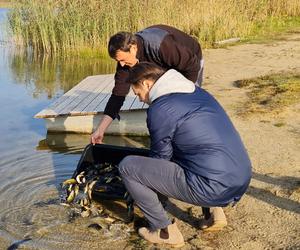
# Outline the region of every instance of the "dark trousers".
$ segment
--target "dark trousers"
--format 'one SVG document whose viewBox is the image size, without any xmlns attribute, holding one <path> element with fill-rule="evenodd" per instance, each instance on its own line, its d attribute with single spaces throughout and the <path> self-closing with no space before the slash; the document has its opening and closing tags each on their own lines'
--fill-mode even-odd
<svg viewBox="0 0 300 250">
<path fill-rule="evenodd" d="M 204 203 L 193 192 L 189 187 L 186 181 L 185 173 L 181 167 L 175 163 L 165 160 L 139 156 L 127 156 L 119 163 L 119 171 L 123 179 L 124 184 L 139 208 L 141 209 L 149 223 L 152 230 L 164 228 L 168 226 L 171 222 L 158 197 L 157 192 L 165 196 L 174 198 L 188 203 L 200 206 Z"/>
</svg>

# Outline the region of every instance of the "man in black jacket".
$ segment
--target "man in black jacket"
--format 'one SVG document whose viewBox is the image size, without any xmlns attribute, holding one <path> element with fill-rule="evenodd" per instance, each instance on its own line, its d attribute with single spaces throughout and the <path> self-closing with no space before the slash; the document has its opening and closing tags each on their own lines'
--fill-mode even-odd
<svg viewBox="0 0 300 250">
<path fill-rule="evenodd" d="M 119 112 L 128 93 L 130 88 L 130 84 L 126 83 L 129 69 L 139 62 L 151 62 L 161 67 L 166 70 L 170 69 L 174 69 L 180 72 L 188 79 L 194 82 L 196 85 L 201 86 L 203 75 L 203 64 L 202 53 L 200 45 L 195 39 L 183 32 L 173 27 L 162 25 L 155 25 L 133 34 L 126 32 L 120 32 L 112 36 L 109 41 L 108 50 L 110 56 L 118 62 L 115 77 L 115 85 L 112 91 L 112 95 L 107 103 L 104 111 L 104 115 L 98 127 L 91 136 L 91 141 L 93 144 L 98 143 L 102 143 L 105 131 L 110 125 L 114 119 L 119 117 Z"/>
</svg>

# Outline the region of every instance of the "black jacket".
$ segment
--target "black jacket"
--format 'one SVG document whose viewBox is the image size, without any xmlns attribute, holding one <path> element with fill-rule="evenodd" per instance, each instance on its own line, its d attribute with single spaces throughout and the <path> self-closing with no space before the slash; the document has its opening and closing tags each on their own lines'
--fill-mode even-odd
<svg viewBox="0 0 300 250">
<path fill-rule="evenodd" d="M 177 29 L 166 25 L 154 25 L 136 33 L 137 39 L 137 48 L 138 46 L 137 57 L 140 62 L 152 62 L 165 69 L 175 69 L 184 75 L 188 79 L 194 82 L 196 82 L 199 70 L 200 70 L 200 62 L 202 58 L 202 53 L 200 45 L 196 39 Z M 130 85 L 126 81 L 130 67 L 126 66 L 122 67 L 118 62 L 115 77 L 115 85 L 112 91 L 112 94 L 105 108 L 104 114 L 108 115 L 114 119 L 116 118 L 130 89 Z"/>
</svg>

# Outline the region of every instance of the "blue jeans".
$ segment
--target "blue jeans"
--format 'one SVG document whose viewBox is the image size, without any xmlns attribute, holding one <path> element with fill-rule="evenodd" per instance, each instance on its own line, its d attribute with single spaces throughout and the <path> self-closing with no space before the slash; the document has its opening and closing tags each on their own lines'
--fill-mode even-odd
<svg viewBox="0 0 300 250">
<path fill-rule="evenodd" d="M 158 197 L 157 192 L 165 196 L 174 198 L 188 203 L 201 206 L 201 200 L 194 195 L 192 190 L 189 187 L 187 183 L 184 171 L 180 166 L 173 162 L 161 159 L 139 156 L 127 156 L 119 163 L 119 171 L 122 177 L 124 184 L 134 200 L 137 206 L 141 209 L 149 223 L 152 230 L 164 228 L 168 226 L 171 222 Z"/>
</svg>

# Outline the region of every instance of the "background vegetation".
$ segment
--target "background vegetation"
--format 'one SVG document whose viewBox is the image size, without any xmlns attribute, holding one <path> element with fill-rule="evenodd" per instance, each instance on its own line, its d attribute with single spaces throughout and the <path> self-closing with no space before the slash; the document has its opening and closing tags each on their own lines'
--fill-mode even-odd
<svg viewBox="0 0 300 250">
<path fill-rule="evenodd" d="M 217 41 L 233 37 L 248 38 L 258 34 L 276 30 L 281 27 L 300 25 L 300 0 L 172 0 L 147 0 L 143 1 L 133 0 L 27 0 L 14 1 L 14 6 L 9 15 L 9 25 L 17 43 L 25 46 L 30 45 L 37 52 L 53 53 L 64 52 L 91 53 L 101 50 L 105 54 L 108 40 L 111 35 L 122 30 L 134 32 L 151 25 L 160 23 L 172 25 L 184 31 L 198 39 L 203 47 L 209 47 Z"/>
<path fill-rule="evenodd" d="M 11 7 L 11 1 L 9 0 L 0 0 L 0 8 L 6 8 Z"/>
</svg>

